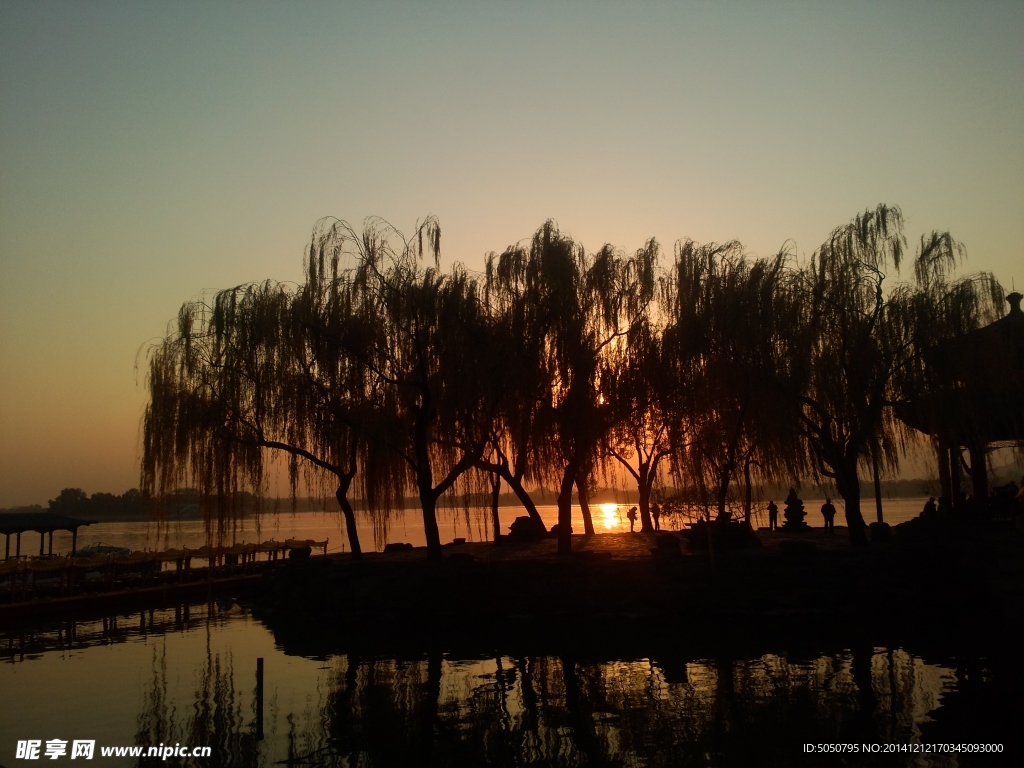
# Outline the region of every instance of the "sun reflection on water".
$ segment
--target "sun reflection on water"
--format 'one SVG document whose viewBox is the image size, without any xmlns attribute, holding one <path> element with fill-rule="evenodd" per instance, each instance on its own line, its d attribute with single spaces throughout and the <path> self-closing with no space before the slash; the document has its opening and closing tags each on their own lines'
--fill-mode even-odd
<svg viewBox="0 0 1024 768">
<path fill-rule="evenodd" d="M 618 505 L 614 503 L 603 503 L 599 505 L 603 518 L 603 524 L 606 530 L 612 530 L 618 528 Z"/>
</svg>

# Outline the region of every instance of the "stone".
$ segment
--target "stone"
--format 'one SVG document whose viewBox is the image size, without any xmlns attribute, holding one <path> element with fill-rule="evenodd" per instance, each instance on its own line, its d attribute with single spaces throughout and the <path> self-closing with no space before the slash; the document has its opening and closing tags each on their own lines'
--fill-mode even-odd
<svg viewBox="0 0 1024 768">
<path fill-rule="evenodd" d="M 547 536 L 547 532 L 542 523 L 537 522 L 528 516 L 520 516 L 515 519 L 509 527 L 509 538 L 516 541 L 529 541 L 533 542 L 538 541 Z"/>
</svg>

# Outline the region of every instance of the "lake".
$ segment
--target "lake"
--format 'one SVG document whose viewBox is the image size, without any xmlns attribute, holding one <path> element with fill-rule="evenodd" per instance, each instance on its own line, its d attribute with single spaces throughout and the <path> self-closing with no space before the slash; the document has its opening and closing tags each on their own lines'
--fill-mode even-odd
<svg viewBox="0 0 1024 768">
<path fill-rule="evenodd" d="M 999 654 L 937 640 L 918 649 L 855 640 L 851 646 L 816 647 L 812 634 L 796 645 L 803 650 L 772 648 L 737 653 L 724 647 L 713 653 L 615 653 L 598 658 L 580 657 L 570 648 L 546 655 L 523 655 L 497 647 L 483 654 L 455 656 L 438 647 L 407 657 L 346 653 L 342 637 L 323 638 L 324 652 L 311 657 L 291 655 L 247 607 L 227 598 L 211 605 L 199 604 L 55 623 L 0 634 L 0 764 L 15 765 L 18 740 L 94 740 L 99 765 L 271 766 L 276 764 L 346 766 L 462 765 L 767 766 L 820 765 L 987 766 L 1015 764 L 1012 726 L 1020 710 L 1009 696 L 1020 682 L 1020 665 Z M 210 757 L 191 759 L 100 758 L 101 747 L 210 746 Z M 950 743 L 1003 743 L 1003 754 L 864 752 L 865 746 Z M 256 658 L 264 658 L 264 739 L 256 740 L 254 703 Z M 823 756 L 804 752 L 807 744 L 853 744 L 856 754 Z"/>
<path fill-rule="evenodd" d="M 29 625 L 0 632 L 0 765 L 19 765 L 18 743 L 95 741 L 96 764 L 228 766 L 314 765 L 355 767 L 424 765 L 451 766 L 809 766 L 813 765 L 986 766 L 1019 764 L 1019 695 L 1024 685 L 1018 638 L 950 616 L 930 617 L 928 626 L 896 633 L 876 628 L 868 615 L 851 616 L 849 623 L 825 632 L 806 613 L 791 622 L 776 615 L 771 632 L 754 622 L 740 634 L 709 619 L 670 636 L 648 630 L 642 621 L 599 628 L 596 637 L 537 636 L 513 641 L 505 630 L 485 647 L 385 643 L 368 648 L 353 641 L 343 616 L 304 624 L 298 645 L 289 616 L 264 624 L 257 606 L 242 594 L 233 598 Z M 203 544 L 203 523 L 189 520 L 160 529 L 148 523 L 102 523 L 82 530 L 81 543 L 100 541 L 138 549 Z M 307 512 L 247 521 L 234 531 L 234 540 L 329 538 L 333 552 L 345 549 L 339 514 Z M 442 541 L 490 539 L 485 510 L 439 512 Z M 175 748 L 209 747 L 209 757 L 103 757 L 101 748 Z M 387 541 L 423 542 L 418 509 L 397 514 L 375 548 Z M 625 505 L 594 507 L 597 531 L 629 531 Z M 925 499 L 887 501 L 885 518 L 894 523 L 917 514 Z M 256 665 L 264 659 L 263 735 L 256 739 Z M 808 500 L 808 521 L 820 526 L 820 500 Z M 364 547 L 375 541 L 369 520 L 363 520 Z M 502 508 L 502 525 L 507 526 L 521 510 Z M 556 519 L 555 507 L 539 508 L 549 526 Z M 819 745 L 854 753 L 818 755 Z M 1002 748 L 1000 754 L 965 751 Z M 573 526 L 583 530 L 577 507 Z"/>
<path fill-rule="evenodd" d="M 340 511 L 264 514 L 258 519 L 243 520 L 223 533 L 227 544 L 261 541 L 272 538 L 281 541 L 287 538 L 329 540 L 328 552 L 345 552 L 348 546 Z M 197 548 L 205 544 L 207 539 L 202 520 L 188 520 L 159 524 L 152 522 L 103 522 L 79 529 L 78 548 L 98 543 L 127 547 L 134 550 L 190 547 Z M 421 512 L 418 508 L 395 511 L 386 521 L 386 527 L 376 526 L 368 516 L 357 512 L 357 527 L 363 551 L 381 551 L 387 542 L 407 542 L 417 546 L 425 545 Z M 437 516 L 442 544 L 460 536 L 470 541 L 491 540 L 490 509 L 472 508 L 468 510 L 440 509 Z M 620 532 L 630 530 L 626 514 L 630 504 L 594 504 L 591 510 L 597 532 Z M 913 518 L 921 512 L 926 498 L 887 498 L 883 508 L 885 520 L 894 525 Z M 821 507 L 823 499 L 805 500 L 806 520 L 812 527 L 822 527 Z M 54 553 L 67 554 L 71 547 L 71 533 L 62 531 L 54 534 Z M 516 517 L 525 513 L 520 507 L 500 507 L 499 514 L 504 532 Z M 22 536 L 21 554 L 38 553 L 39 541 L 35 534 L 27 533 Z M 557 506 L 541 505 L 537 509 L 548 527 L 557 522 Z M 767 515 L 762 504 L 757 504 L 753 518 L 754 527 L 767 526 Z M 578 506 L 572 507 L 572 524 L 574 532 L 583 533 L 582 515 Z M 875 519 L 874 500 L 862 502 L 862 514 L 869 523 Z M 679 519 L 664 519 L 661 526 L 666 529 L 682 527 L 686 521 Z M 844 525 L 842 504 L 838 503 L 837 525 Z M 16 543 L 11 540 L 12 555 Z M 779 500 L 781 522 L 782 504 Z"/>
</svg>

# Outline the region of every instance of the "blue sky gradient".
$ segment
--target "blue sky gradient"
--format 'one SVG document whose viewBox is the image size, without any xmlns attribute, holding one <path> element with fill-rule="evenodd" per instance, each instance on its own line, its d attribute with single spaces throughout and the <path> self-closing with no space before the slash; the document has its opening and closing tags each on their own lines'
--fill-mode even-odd
<svg viewBox="0 0 1024 768">
<path fill-rule="evenodd" d="M 948 229 L 968 247 L 966 270 L 992 270 L 1005 285 L 1024 286 L 1024 6 L 1020 2 L 788 3 L 268 3 L 14 2 L 0 1 L 0 506 L 45 502 L 65 486 L 120 492 L 137 483 L 138 422 L 146 398 L 135 362 L 185 301 L 207 291 L 265 278 L 301 281 L 301 253 L 314 222 L 329 214 L 355 222 L 379 214 L 405 230 L 429 213 L 442 220 L 444 260 L 481 268 L 485 254 L 528 236 L 548 217 L 593 250 L 608 242 L 632 250 L 654 235 L 669 256 L 676 239 L 741 240 L 754 253 L 767 256 L 792 238 L 805 259 L 833 228 L 881 202 L 903 206 L 910 241 L 933 229 Z"/>
</svg>

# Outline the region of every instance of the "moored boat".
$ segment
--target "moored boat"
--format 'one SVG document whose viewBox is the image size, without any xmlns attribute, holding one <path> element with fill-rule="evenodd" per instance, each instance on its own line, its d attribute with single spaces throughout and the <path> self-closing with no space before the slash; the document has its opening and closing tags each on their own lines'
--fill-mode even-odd
<svg viewBox="0 0 1024 768">
<path fill-rule="evenodd" d="M 104 543 L 98 543 L 78 550 L 76 555 L 80 557 L 93 557 L 103 555 L 127 555 L 132 552 L 129 548 L 103 544 Z"/>
</svg>

